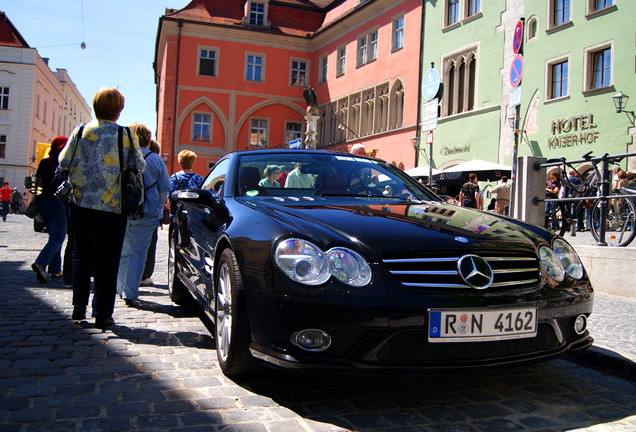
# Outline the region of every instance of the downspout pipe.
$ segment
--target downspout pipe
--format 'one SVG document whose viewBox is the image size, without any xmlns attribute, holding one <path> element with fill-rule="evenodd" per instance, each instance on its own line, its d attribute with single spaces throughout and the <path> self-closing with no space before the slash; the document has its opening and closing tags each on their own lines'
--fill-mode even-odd
<svg viewBox="0 0 636 432">
<path fill-rule="evenodd" d="M 170 157 L 170 174 L 174 173 L 174 156 L 177 146 L 178 142 L 177 119 L 178 100 L 179 72 L 180 47 L 182 30 L 183 26 L 183 19 L 180 19 L 177 21 L 179 29 L 177 45 L 176 65 L 175 72 L 175 85 L 174 96 L 173 119 L 173 136 L 172 151 Z"/>
<path fill-rule="evenodd" d="M 426 0 L 422 0 L 421 5 L 421 19 L 420 42 L 419 73 L 417 95 L 417 106 L 416 129 L 415 135 L 417 138 L 415 152 L 415 163 L 414 168 L 418 167 L 418 163 L 421 139 L 420 132 L 420 127 L 422 96 L 423 67 L 424 49 L 424 40 L 425 18 L 425 6 Z M 429 185 L 433 180 L 429 179 Z"/>
</svg>

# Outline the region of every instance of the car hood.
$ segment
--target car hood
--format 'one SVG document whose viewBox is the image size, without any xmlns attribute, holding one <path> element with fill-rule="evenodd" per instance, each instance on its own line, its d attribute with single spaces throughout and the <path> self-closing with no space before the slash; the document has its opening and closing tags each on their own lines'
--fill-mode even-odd
<svg viewBox="0 0 636 432">
<path fill-rule="evenodd" d="M 373 255 L 396 252 L 473 247 L 478 248 L 533 248 L 536 243 L 549 240 L 550 234 L 537 227 L 491 213 L 432 201 L 420 202 L 386 200 L 366 198 L 298 200 L 262 199 L 249 200 L 250 207 L 277 221 L 294 236 L 304 236 L 312 239 L 326 248 L 337 246 L 348 246 Z"/>
</svg>

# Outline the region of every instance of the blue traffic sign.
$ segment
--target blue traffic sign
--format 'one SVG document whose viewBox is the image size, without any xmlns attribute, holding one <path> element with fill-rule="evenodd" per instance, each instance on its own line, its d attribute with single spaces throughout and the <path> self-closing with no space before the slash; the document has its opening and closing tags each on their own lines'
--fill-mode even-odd
<svg viewBox="0 0 636 432">
<path fill-rule="evenodd" d="M 423 78 L 422 87 L 422 95 L 427 101 L 432 99 L 436 97 L 440 87 L 440 79 L 439 74 L 436 69 L 430 68 L 425 74 Z"/>
<path fill-rule="evenodd" d="M 289 142 L 289 148 L 296 148 L 300 149 L 302 146 L 302 141 L 299 137 L 299 139 L 296 139 Z"/>
<path fill-rule="evenodd" d="M 510 70 L 510 83 L 513 88 L 516 88 L 520 84 L 523 70 L 523 56 L 518 53 L 513 60 Z"/>
</svg>

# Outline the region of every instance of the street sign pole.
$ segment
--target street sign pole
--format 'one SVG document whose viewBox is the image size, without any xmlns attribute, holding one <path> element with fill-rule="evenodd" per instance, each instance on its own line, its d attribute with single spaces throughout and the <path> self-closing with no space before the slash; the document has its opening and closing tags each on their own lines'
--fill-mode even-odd
<svg viewBox="0 0 636 432">
<path fill-rule="evenodd" d="M 509 209 L 508 215 L 511 217 L 515 217 L 514 213 L 515 205 L 515 190 L 517 187 L 516 177 L 517 163 L 518 143 L 519 137 L 519 127 L 520 105 L 516 105 L 515 110 L 513 136 L 512 156 L 511 173 L 511 180 L 512 186 L 510 190 L 510 194 Z"/>
</svg>

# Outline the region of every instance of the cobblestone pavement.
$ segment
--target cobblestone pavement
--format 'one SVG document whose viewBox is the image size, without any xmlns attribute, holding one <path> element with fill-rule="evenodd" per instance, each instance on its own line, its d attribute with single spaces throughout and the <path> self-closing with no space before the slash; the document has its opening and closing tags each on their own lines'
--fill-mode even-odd
<svg viewBox="0 0 636 432">
<path fill-rule="evenodd" d="M 70 319 L 72 290 L 63 288 L 60 279 L 38 284 L 30 267 L 46 239 L 46 234 L 32 232 L 32 221 L 21 215 L 9 215 L 6 223 L 0 224 L 0 431 L 256 431 L 469 431 L 636 431 L 636 379 L 611 366 L 615 363 L 633 366 L 636 358 L 635 327 L 636 299 L 598 294 L 590 325 L 597 344 L 579 360 L 564 359 L 512 369 L 459 375 L 397 378 L 377 377 L 317 376 L 266 371 L 259 376 L 231 381 L 218 369 L 212 336 L 195 311 L 173 305 L 167 297 L 166 284 L 167 233 L 160 231 L 154 287 L 141 288 L 141 308 L 128 308 L 118 299 L 114 317 L 117 325 L 102 333 L 89 322 L 76 323 Z"/>
</svg>

